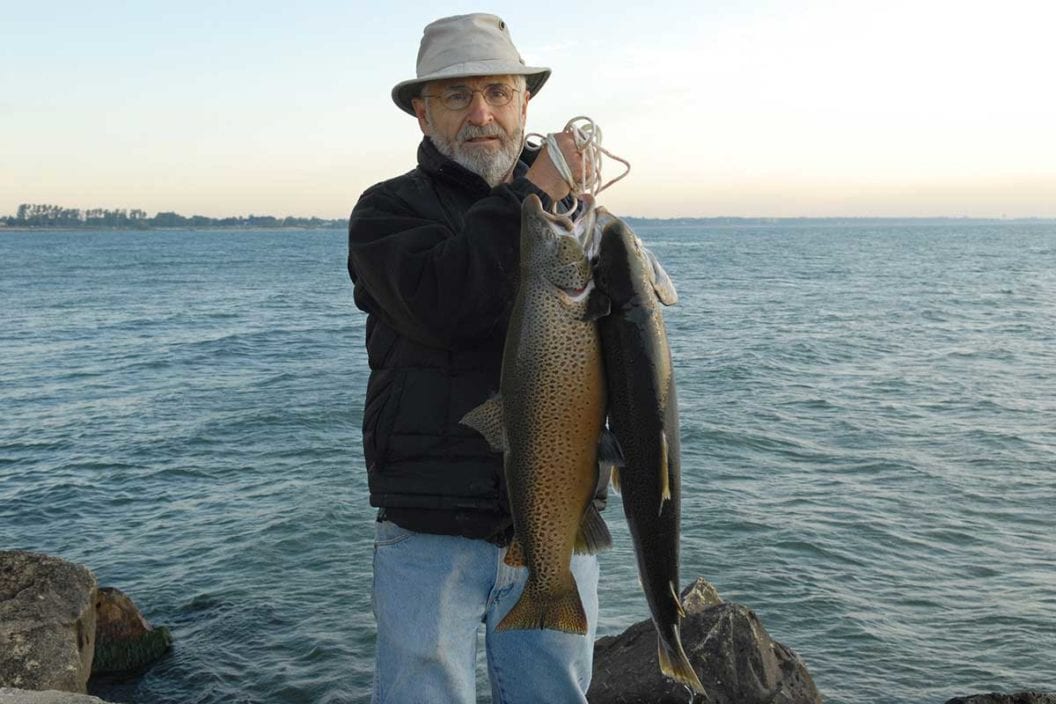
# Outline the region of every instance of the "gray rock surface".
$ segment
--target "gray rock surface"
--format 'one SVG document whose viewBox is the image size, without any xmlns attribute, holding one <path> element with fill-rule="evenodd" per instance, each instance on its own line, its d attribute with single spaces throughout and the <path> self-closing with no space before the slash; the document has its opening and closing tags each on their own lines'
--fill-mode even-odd
<svg viewBox="0 0 1056 704">
<path fill-rule="evenodd" d="M 0 686 L 36 690 L 56 690 L 85 693 L 94 653 L 96 578 L 87 568 L 54 557 L 22 551 L 0 551 Z"/>
<path fill-rule="evenodd" d="M 20 689 L 0 688 L 0 704 L 109 704 L 103 700 L 87 695 L 53 690 L 41 691 L 32 691 Z"/>
<path fill-rule="evenodd" d="M 723 602 L 712 585 L 700 578 L 682 593 L 687 615 L 682 624 L 683 645 L 713 704 L 819 704 L 822 700 L 804 664 L 794 652 L 771 639 L 752 611 L 741 605 Z M 592 704 L 687 704 L 690 698 L 687 689 L 661 675 L 658 664 L 656 631 L 649 619 L 632 626 L 621 634 L 600 639 L 595 643 L 593 680 L 587 699 Z M 695 702 L 709 701 L 698 697 Z"/>
<path fill-rule="evenodd" d="M 1026 692 L 1008 694 L 988 693 L 956 698 L 948 700 L 945 704 L 1056 704 L 1056 693 Z"/>
</svg>

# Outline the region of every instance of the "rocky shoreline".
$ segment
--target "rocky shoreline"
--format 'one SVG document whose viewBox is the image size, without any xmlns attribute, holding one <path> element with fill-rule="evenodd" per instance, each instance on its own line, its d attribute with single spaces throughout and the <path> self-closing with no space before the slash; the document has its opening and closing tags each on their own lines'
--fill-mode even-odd
<svg viewBox="0 0 1056 704">
<path fill-rule="evenodd" d="M 170 649 L 173 638 L 166 627 L 151 627 L 129 597 L 112 587 L 100 587 L 90 569 L 50 556 L 23 551 L 0 551 L 0 704 L 109 704 L 86 693 L 88 680 L 93 674 L 139 672 Z M 788 647 L 771 639 L 755 613 L 743 605 L 725 602 L 705 579 L 698 579 L 681 593 L 686 614 L 681 633 L 685 650 L 706 689 L 711 704 L 819 704 L 823 701 L 804 662 Z M 645 619 L 616 636 L 602 637 L 595 644 L 594 676 L 587 700 L 592 704 L 687 704 L 687 690 L 662 676 L 657 663 L 657 637 L 651 621 Z M 990 693 L 951 698 L 944 704 L 1056 704 L 1056 693 L 1024 692 L 1009 694 Z"/>
<path fill-rule="evenodd" d="M 135 606 L 131 599 L 116 588 L 99 586 L 94 575 L 88 568 L 50 556 L 24 551 L 0 551 L 0 702 L 59 702 L 102 701 L 86 696 L 88 679 L 93 675 L 137 672 L 149 666 L 170 648 L 172 640 L 168 628 L 153 628 Z M 25 692 L 48 693 L 45 699 Z M 69 693 L 76 699 L 64 698 L 59 692 Z"/>
</svg>

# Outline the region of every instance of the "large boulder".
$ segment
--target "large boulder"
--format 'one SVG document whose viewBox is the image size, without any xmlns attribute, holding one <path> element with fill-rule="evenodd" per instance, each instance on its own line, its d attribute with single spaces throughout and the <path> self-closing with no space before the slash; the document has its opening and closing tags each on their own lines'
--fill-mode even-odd
<svg viewBox="0 0 1056 704">
<path fill-rule="evenodd" d="M 822 700 L 804 664 L 792 650 L 772 640 L 751 610 L 741 605 L 723 602 L 712 585 L 703 579 L 698 579 L 681 594 L 686 614 L 680 635 L 688 657 L 706 690 L 711 704 L 819 704 Z M 651 620 L 645 620 L 630 627 L 620 635 L 601 638 L 595 643 L 593 681 L 587 697 L 592 704 L 685 704 L 689 698 L 686 688 L 662 675 L 658 665 L 656 632 Z"/>
<path fill-rule="evenodd" d="M 0 688 L 0 704 L 109 704 L 105 701 L 89 695 L 51 690 L 45 691 L 31 691 L 20 689 Z"/>
<path fill-rule="evenodd" d="M 945 704 L 1056 704 L 1056 693 L 1023 692 L 1019 693 L 1009 694 L 988 693 L 956 698 L 948 700 Z"/>
<path fill-rule="evenodd" d="M 85 694 L 94 654 L 96 579 L 87 568 L 54 557 L 22 551 L 0 551 L 0 686 L 34 690 L 58 690 Z"/>
<path fill-rule="evenodd" d="M 143 616 L 130 598 L 118 589 L 111 587 L 103 587 L 98 590 L 96 605 L 96 643 L 92 671 L 92 675 L 101 674 L 128 673 L 143 669 L 155 661 L 169 649 L 172 641 L 170 631 L 165 627 L 153 628 Z"/>
</svg>

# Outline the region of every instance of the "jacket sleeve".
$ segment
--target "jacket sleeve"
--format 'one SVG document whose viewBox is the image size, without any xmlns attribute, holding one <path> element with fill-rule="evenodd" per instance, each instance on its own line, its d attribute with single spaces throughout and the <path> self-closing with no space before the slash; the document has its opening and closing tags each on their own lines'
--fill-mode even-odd
<svg viewBox="0 0 1056 704">
<path fill-rule="evenodd" d="M 352 212 L 349 225 L 348 271 L 356 287 L 357 304 L 369 313 L 376 314 L 402 335 L 426 345 L 450 349 L 459 342 L 486 335 L 502 317 L 513 294 L 512 285 L 518 263 L 521 203 L 530 193 L 536 193 L 549 206 L 549 198 L 526 179 L 520 178 L 495 188 L 466 211 L 460 232 L 437 219 L 428 218 L 382 183 L 365 191 Z"/>
</svg>

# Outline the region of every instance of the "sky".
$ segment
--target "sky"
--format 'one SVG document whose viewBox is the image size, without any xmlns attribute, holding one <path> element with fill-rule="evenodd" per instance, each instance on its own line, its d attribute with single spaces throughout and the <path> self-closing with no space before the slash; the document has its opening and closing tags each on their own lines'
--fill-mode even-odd
<svg viewBox="0 0 1056 704">
<path fill-rule="evenodd" d="M 527 129 L 539 133 L 559 131 L 572 116 L 588 115 L 602 128 L 605 147 L 632 163 L 631 174 L 598 198 L 619 215 L 655 217 L 937 216 L 970 217 L 1056 217 L 1056 4 L 1049 0 L 917 0 L 617 2 L 446 3 L 315 0 L 50 1 L 0 0 L 0 215 L 14 214 L 20 203 L 48 203 L 74 208 L 125 208 L 212 216 L 247 215 L 346 217 L 362 190 L 413 168 L 420 129 L 390 101 L 391 86 L 413 76 L 423 26 L 439 16 L 484 10 L 503 16 L 526 63 L 551 67 L 553 76 L 529 105 Z M 602 168 L 606 177 L 621 172 L 613 161 Z"/>
</svg>

